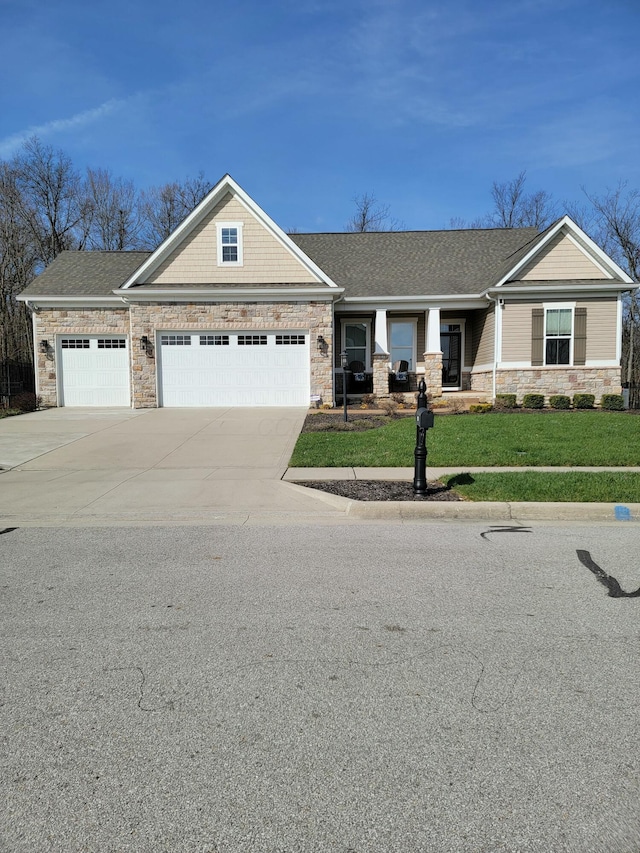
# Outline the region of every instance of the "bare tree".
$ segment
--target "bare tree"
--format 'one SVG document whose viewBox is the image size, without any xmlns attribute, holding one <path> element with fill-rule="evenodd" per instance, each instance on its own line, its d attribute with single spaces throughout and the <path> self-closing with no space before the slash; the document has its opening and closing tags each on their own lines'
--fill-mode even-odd
<svg viewBox="0 0 640 853">
<path fill-rule="evenodd" d="M 75 170 L 69 157 L 63 152 L 42 144 L 37 138 L 33 137 L 25 142 L 21 152 L 17 155 L 12 164 L 19 193 L 19 204 L 17 213 L 29 230 L 42 265 L 49 264 L 63 249 L 84 248 L 84 233 L 83 222 L 86 218 L 85 200 L 83 195 L 79 173 Z"/>
<path fill-rule="evenodd" d="M 628 188 L 627 182 L 621 181 L 615 189 L 607 189 L 603 196 L 591 195 L 583 188 L 584 193 L 592 206 L 596 231 L 593 237 L 603 248 L 625 271 L 636 283 L 640 277 L 640 191 Z M 640 384 L 640 361 L 638 349 L 638 343 L 640 339 L 640 303 L 637 290 L 633 290 L 626 302 L 623 333 L 623 364 L 626 382 L 636 385 Z"/>
<path fill-rule="evenodd" d="M 170 236 L 176 228 L 204 197 L 209 190 L 210 186 L 201 171 L 195 178 L 187 178 L 183 183 L 175 182 L 168 183 L 158 187 L 153 187 L 142 193 L 140 208 L 144 224 L 142 230 L 142 244 L 147 248 L 153 249 Z"/>
<path fill-rule="evenodd" d="M 8 163 L 0 162 L 0 359 L 7 371 L 9 361 L 32 361 L 32 328 L 26 307 L 16 301 L 16 297 L 33 277 L 38 260 L 29 229 L 21 218 L 21 205 L 16 173 Z M 5 377 L 1 375 L 0 380 L 6 385 Z"/>
<path fill-rule="evenodd" d="M 346 226 L 347 232 L 392 231 L 402 230 L 405 225 L 390 215 L 390 206 L 379 203 L 374 194 L 366 192 L 364 194 L 355 196 L 354 201 L 356 208 L 355 212 L 349 220 Z"/>
<path fill-rule="evenodd" d="M 87 218 L 87 248 L 111 251 L 119 251 L 138 248 L 140 241 L 139 235 L 141 224 L 138 206 L 138 195 L 132 181 L 113 177 L 109 170 L 88 168 L 85 184 L 85 191 Z"/>
<path fill-rule="evenodd" d="M 534 227 L 541 231 L 548 226 L 557 216 L 557 205 L 550 194 L 543 189 L 530 194 L 525 191 L 526 171 L 522 170 L 517 177 L 505 182 L 493 182 L 491 193 L 494 203 L 494 209 L 488 216 L 486 222 L 488 226 L 509 228 L 524 227 Z"/>
</svg>

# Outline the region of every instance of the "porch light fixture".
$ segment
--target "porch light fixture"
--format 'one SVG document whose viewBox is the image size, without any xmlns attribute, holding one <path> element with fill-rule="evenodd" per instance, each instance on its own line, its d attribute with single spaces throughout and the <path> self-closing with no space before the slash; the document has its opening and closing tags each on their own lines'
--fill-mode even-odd
<svg viewBox="0 0 640 853">
<path fill-rule="evenodd" d="M 317 347 L 319 351 L 325 351 L 327 347 L 327 345 L 326 341 L 323 336 L 324 335 L 319 334 L 317 338 Z"/>
<path fill-rule="evenodd" d="M 44 339 L 40 341 L 40 352 L 45 354 L 48 353 L 49 348 L 49 344 L 48 340 Z"/>
<path fill-rule="evenodd" d="M 146 353 L 148 357 L 153 357 L 153 345 L 148 336 L 144 335 L 140 339 L 140 350 Z"/>
</svg>

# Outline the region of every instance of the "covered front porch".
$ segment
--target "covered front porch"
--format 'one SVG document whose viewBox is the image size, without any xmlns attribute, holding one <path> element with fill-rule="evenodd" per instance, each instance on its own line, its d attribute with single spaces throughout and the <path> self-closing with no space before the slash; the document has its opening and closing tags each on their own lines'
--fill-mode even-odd
<svg viewBox="0 0 640 853">
<path fill-rule="evenodd" d="M 489 309 L 484 304 L 481 311 L 461 304 L 454 307 L 433 306 L 419 311 L 413 306 L 358 310 L 349 305 L 350 311 L 336 312 L 336 326 L 334 360 L 334 384 L 337 401 L 341 401 L 345 379 L 348 399 L 370 394 L 379 399 L 388 398 L 391 394 L 416 393 L 421 378 L 425 380 L 430 397 L 472 390 L 472 370 L 480 339 L 478 317 Z"/>
</svg>

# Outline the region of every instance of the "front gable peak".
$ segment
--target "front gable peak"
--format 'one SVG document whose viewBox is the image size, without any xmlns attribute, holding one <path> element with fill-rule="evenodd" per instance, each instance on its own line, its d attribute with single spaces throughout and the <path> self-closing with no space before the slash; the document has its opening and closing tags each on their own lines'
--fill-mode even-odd
<svg viewBox="0 0 640 853">
<path fill-rule="evenodd" d="M 231 286 L 288 284 L 337 286 L 228 174 L 223 177 L 165 241 L 152 253 L 147 260 L 122 286 L 122 290 L 144 285 L 165 286 L 194 285 L 202 286 L 226 284 Z"/>
<path fill-rule="evenodd" d="M 508 282 L 519 281 L 536 281 L 569 279 L 574 280 L 607 280 L 619 282 L 632 283 L 632 279 L 566 214 L 554 223 L 536 239 L 532 241 L 528 250 L 522 254 L 512 268 L 507 271 L 494 286 L 499 287 Z"/>
</svg>

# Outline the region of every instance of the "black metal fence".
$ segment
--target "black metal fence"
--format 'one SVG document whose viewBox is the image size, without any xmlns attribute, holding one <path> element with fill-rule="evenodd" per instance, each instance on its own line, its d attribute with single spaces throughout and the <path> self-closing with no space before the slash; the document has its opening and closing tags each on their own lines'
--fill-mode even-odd
<svg viewBox="0 0 640 853">
<path fill-rule="evenodd" d="M 7 361 L 9 362 L 0 362 L 0 407 L 11 408 L 20 395 L 35 393 L 35 377 L 33 365 L 29 362 Z"/>
</svg>

